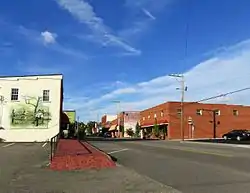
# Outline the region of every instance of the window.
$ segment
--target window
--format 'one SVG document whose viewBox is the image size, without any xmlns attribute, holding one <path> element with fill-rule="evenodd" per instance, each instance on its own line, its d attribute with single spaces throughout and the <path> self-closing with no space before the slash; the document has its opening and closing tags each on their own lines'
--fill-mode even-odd
<svg viewBox="0 0 250 193">
<path fill-rule="evenodd" d="M 145 118 L 145 117 L 142 118 L 144 122 Z"/>
<path fill-rule="evenodd" d="M 215 115 L 219 116 L 220 114 L 220 110 L 215 110 Z"/>
<path fill-rule="evenodd" d="M 148 115 L 148 119 L 150 119 L 150 115 Z"/>
<path fill-rule="evenodd" d="M 161 111 L 161 117 L 165 116 L 164 115 L 163 111 Z"/>
<path fill-rule="evenodd" d="M 50 92 L 49 90 L 43 90 L 43 101 L 49 101 L 50 100 L 49 96 Z"/>
<path fill-rule="evenodd" d="M 19 90 L 18 88 L 12 88 L 11 91 L 11 101 L 18 101 L 18 100 L 19 96 L 18 98 Z"/>
<path fill-rule="evenodd" d="M 154 117 L 155 119 L 157 116 L 155 112 Z"/>
<path fill-rule="evenodd" d="M 234 116 L 238 116 L 239 113 L 238 110 L 233 110 L 233 114 Z"/>
<path fill-rule="evenodd" d="M 182 110 L 181 109 L 177 109 L 177 115 L 181 115 L 182 114 Z"/>
<path fill-rule="evenodd" d="M 202 109 L 197 109 L 196 112 L 197 115 L 202 115 L 203 112 Z"/>
</svg>

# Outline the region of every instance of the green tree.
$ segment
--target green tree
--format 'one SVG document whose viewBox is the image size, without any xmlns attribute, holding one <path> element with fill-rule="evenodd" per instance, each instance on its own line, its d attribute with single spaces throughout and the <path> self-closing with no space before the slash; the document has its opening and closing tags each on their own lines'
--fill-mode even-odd
<svg viewBox="0 0 250 193">
<path fill-rule="evenodd" d="M 87 133 L 91 135 L 92 135 L 92 130 L 95 126 L 95 122 L 93 121 L 89 121 L 87 124 L 86 129 Z"/>
<path fill-rule="evenodd" d="M 140 135 L 140 131 L 141 129 L 139 123 L 137 122 L 135 129 L 135 133 L 136 137 L 139 137 Z"/>
<path fill-rule="evenodd" d="M 78 138 L 82 140 L 83 139 L 85 138 L 87 125 L 82 122 L 78 123 Z"/>
<path fill-rule="evenodd" d="M 153 129 L 153 133 L 157 138 L 159 135 L 159 126 L 156 124 L 155 123 Z"/>
</svg>

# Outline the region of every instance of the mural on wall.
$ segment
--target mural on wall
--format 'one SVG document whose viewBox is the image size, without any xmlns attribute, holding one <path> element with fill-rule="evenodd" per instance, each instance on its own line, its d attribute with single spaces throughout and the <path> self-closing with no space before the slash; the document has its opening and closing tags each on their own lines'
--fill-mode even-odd
<svg viewBox="0 0 250 193">
<path fill-rule="evenodd" d="M 49 107 L 44 105 L 42 102 L 42 97 L 37 97 L 25 96 L 24 99 L 24 103 L 23 101 L 14 103 L 10 111 L 10 124 L 12 128 L 48 128 L 48 125 L 51 120 L 51 114 L 49 111 Z"/>
<path fill-rule="evenodd" d="M 125 112 L 124 117 L 124 126 L 125 130 L 130 129 L 135 130 L 136 125 L 140 118 L 140 113 L 138 112 Z"/>
</svg>

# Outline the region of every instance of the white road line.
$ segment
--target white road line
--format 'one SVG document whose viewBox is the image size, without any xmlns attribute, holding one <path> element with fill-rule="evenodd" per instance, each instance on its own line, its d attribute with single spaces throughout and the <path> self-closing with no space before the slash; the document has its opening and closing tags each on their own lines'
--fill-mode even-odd
<svg viewBox="0 0 250 193">
<path fill-rule="evenodd" d="M 127 151 L 129 149 L 119 149 L 121 150 L 111 151 L 113 152 L 108 152 L 108 154 L 112 154 L 124 151 Z"/>
<path fill-rule="evenodd" d="M 2 146 L 3 148 L 11 146 L 15 144 L 16 143 L 12 143 Z"/>
<path fill-rule="evenodd" d="M 250 148 L 250 145 L 236 145 L 236 147 L 245 148 Z"/>
<path fill-rule="evenodd" d="M 47 145 L 47 142 L 46 142 L 41 146 L 44 147 Z"/>
</svg>

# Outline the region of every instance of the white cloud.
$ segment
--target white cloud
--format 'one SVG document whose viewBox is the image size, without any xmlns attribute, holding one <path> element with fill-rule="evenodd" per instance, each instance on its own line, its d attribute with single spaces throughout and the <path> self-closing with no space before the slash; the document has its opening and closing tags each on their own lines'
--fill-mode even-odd
<svg viewBox="0 0 250 193">
<path fill-rule="evenodd" d="M 18 27 L 9 24 L 9 26 L 10 26 L 20 34 L 27 38 L 27 40 L 40 45 L 40 44 L 44 45 L 51 44 L 51 45 L 47 47 L 47 48 L 52 50 L 66 55 L 83 59 L 88 59 L 88 56 L 84 53 L 81 51 L 64 46 L 57 42 L 56 41 L 57 34 L 46 31 L 44 32 L 39 32 L 35 30 L 31 29 L 29 29 L 23 26 L 18 26 Z"/>
<path fill-rule="evenodd" d="M 74 17 L 80 22 L 88 26 L 92 31 L 95 37 L 95 41 L 99 42 L 103 45 L 110 45 L 119 47 L 129 52 L 137 55 L 141 54 L 141 51 L 127 44 L 125 41 L 118 37 L 114 35 L 111 31 L 104 23 L 103 19 L 97 16 L 97 15 L 94 11 L 93 7 L 90 4 L 83 0 L 56 0 L 56 1 L 62 8 L 66 10 Z M 93 39 L 91 36 L 91 40 Z"/>
<path fill-rule="evenodd" d="M 250 41 L 247 40 L 236 45 L 226 48 L 227 51 L 198 64 L 184 74 L 188 90 L 185 94 L 185 100 L 188 101 L 199 101 L 198 100 L 250 86 L 250 67 L 249 63 L 250 59 Z M 121 110 L 142 110 L 166 101 L 180 100 L 180 91 L 176 90 L 176 87 L 179 87 L 179 83 L 175 79 L 165 75 L 154 79 L 139 83 L 123 88 L 114 90 L 104 95 L 97 98 L 87 100 L 86 103 L 79 101 L 75 101 L 75 106 L 82 120 L 88 120 L 97 116 L 95 115 L 87 113 L 89 108 L 98 110 L 99 114 L 108 113 L 115 113 L 116 111 L 115 105 L 110 101 L 115 100 L 121 100 Z M 246 91 L 234 94 L 217 99 L 206 102 L 241 104 L 250 105 L 250 91 Z"/>
<path fill-rule="evenodd" d="M 127 39 L 134 39 L 140 35 L 141 38 L 141 34 L 149 31 L 153 23 L 153 22 L 156 18 L 157 14 L 165 10 L 166 12 L 166 7 L 169 7 L 171 4 L 177 0 L 126 0 L 124 5 L 129 10 L 131 17 L 128 19 L 133 22 L 131 22 L 121 30 L 119 31 L 119 35 L 124 38 Z"/>
<path fill-rule="evenodd" d="M 49 32 L 50 31 L 43 31 L 45 32 L 41 32 L 41 35 L 43 39 L 44 44 L 47 45 L 48 44 L 52 44 L 56 43 L 56 40 L 57 34 Z"/>
<path fill-rule="evenodd" d="M 145 14 L 146 15 L 153 20 L 157 19 L 154 17 L 156 16 L 154 16 L 146 9 L 142 8 L 142 10 Z"/>
</svg>

